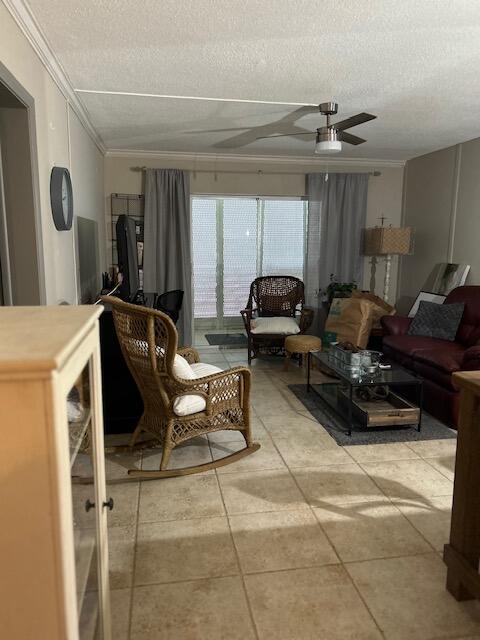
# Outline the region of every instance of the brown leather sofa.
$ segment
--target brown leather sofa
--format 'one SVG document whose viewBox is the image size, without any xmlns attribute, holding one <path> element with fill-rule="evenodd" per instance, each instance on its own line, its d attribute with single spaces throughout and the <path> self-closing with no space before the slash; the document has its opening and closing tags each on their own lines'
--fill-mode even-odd
<svg viewBox="0 0 480 640">
<path fill-rule="evenodd" d="M 383 339 L 383 352 L 387 358 L 412 371 L 424 379 L 424 409 L 450 426 L 456 427 L 459 413 L 459 393 L 452 381 L 452 374 L 457 371 L 480 370 L 480 286 L 464 286 L 454 289 L 447 297 L 444 304 L 463 302 L 465 306 L 461 322 L 454 342 L 422 336 L 406 335 L 412 319 L 400 316 L 385 316 L 380 320 L 385 332 Z"/>
</svg>

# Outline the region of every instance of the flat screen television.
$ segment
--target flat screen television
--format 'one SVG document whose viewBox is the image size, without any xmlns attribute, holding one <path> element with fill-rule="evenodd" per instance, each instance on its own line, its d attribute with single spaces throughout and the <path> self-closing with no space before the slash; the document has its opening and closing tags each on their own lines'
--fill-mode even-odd
<svg viewBox="0 0 480 640">
<path fill-rule="evenodd" d="M 136 232 L 135 220 L 126 215 L 119 215 L 116 225 L 116 230 L 118 261 L 118 265 L 123 279 L 119 291 L 119 295 L 123 300 L 130 301 L 134 300 L 140 288 Z"/>
</svg>

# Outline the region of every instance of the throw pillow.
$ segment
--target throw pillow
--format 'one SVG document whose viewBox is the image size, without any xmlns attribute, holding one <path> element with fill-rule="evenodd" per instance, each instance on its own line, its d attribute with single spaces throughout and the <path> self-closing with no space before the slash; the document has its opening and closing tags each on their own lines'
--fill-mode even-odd
<svg viewBox="0 0 480 640">
<path fill-rule="evenodd" d="M 298 323 L 293 317 L 261 317 L 251 320 L 251 334 L 268 334 L 287 335 L 298 334 L 300 330 Z"/>
<path fill-rule="evenodd" d="M 437 338 L 450 341 L 454 341 L 461 321 L 464 309 L 464 303 L 440 304 L 421 300 L 418 310 L 409 327 L 407 334 Z"/>
</svg>

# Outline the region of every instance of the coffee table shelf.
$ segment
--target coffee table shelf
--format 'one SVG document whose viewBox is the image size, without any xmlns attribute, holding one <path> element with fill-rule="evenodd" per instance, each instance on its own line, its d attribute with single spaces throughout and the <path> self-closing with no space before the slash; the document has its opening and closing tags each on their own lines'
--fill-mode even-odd
<svg viewBox="0 0 480 640">
<path fill-rule="evenodd" d="M 374 375 L 359 374 L 343 367 L 331 359 L 327 352 L 308 353 L 307 366 L 307 390 L 312 391 L 339 417 L 341 422 L 345 423 L 347 435 L 351 435 L 353 429 L 365 429 L 357 415 L 358 407 L 354 399 L 354 391 L 359 388 L 385 385 L 395 390 L 395 398 L 402 400 L 402 388 L 407 387 L 414 387 L 416 392 L 416 405 L 406 402 L 405 404 L 409 411 L 409 415 L 418 415 L 418 422 L 413 422 L 419 432 L 421 428 L 423 395 L 423 380 L 399 366 L 394 364 L 390 369 L 381 369 Z M 311 371 L 312 357 L 319 369 L 333 379 L 317 384 L 311 384 Z M 378 422 L 376 426 L 381 426 L 393 428 L 405 426 L 405 422 L 392 420 L 383 425 Z M 411 411 L 418 408 L 418 412 Z M 368 429 L 374 428 L 369 425 Z"/>
</svg>

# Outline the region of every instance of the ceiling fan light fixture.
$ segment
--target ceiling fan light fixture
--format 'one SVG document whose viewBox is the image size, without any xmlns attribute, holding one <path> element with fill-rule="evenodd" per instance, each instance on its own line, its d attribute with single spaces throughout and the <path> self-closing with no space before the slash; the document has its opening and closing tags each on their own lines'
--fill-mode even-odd
<svg viewBox="0 0 480 640">
<path fill-rule="evenodd" d="M 319 130 L 316 137 L 315 152 L 316 154 L 333 153 L 339 153 L 342 149 L 342 143 L 338 139 L 336 130 L 332 128 L 327 129 Z"/>
</svg>

